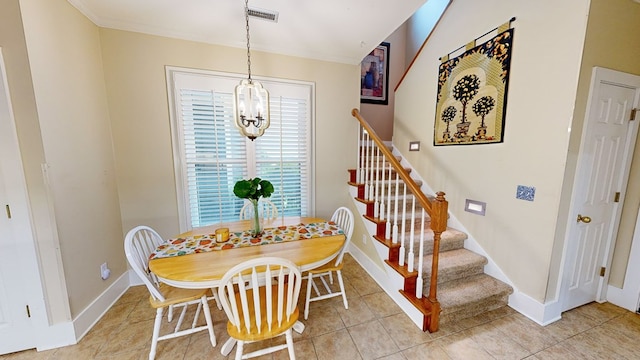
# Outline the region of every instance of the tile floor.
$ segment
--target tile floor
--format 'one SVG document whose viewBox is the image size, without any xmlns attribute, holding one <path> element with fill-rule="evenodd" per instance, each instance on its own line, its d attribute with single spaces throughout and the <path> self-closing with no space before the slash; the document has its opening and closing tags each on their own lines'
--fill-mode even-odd
<svg viewBox="0 0 640 360">
<path fill-rule="evenodd" d="M 304 334 L 294 334 L 296 356 L 298 360 L 355 359 L 415 360 L 431 359 L 522 359 L 533 360 L 558 359 L 640 359 L 640 316 L 610 304 L 592 303 L 565 313 L 561 320 L 545 327 L 540 326 L 509 308 L 502 309 L 455 324 L 445 325 L 436 333 L 431 334 L 420 331 L 352 258 L 346 255 L 344 275 L 350 308 L 345 311 L 340 297 L 313 303 Z M 32 350 L 1 356 L 0 360 L 28 360 L 100 359 L 145 360 L 148 356 L 154 313 L 148 304 L 148 293 L 145 287 L 136 286 L 129 289 L 99 322 L 77 345 L 41 352 Z M 225 315 L 212 305 L 218 346 L 212 349 L 205 332 L 159 343 L 156 359 L 186 360 L 226 358 L 219 353 L 220 345 L 227 339 Z M 289 359 L 286 350 L 258 358 L 262 359 Z"/>
</svg>

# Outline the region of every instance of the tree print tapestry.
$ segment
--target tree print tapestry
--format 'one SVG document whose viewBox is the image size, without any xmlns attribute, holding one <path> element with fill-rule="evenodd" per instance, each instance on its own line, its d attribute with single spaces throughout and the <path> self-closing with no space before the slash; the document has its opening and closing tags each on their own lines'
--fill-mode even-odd
<svg viewBox="0 0 640 360">
<path fill-rule="evenodd" d="M 504 126 L 513 34 L 507 23 L 499 28 L 498 35 L 479 45 L 475 45 L 475 41 L 469 44 L 465 52 L 451 59 L 444 57 L 439 69 L 439 73 L 434 136 L 434 145 L 460 145 L 498 143 L 503 142 Z"/>
</svg>

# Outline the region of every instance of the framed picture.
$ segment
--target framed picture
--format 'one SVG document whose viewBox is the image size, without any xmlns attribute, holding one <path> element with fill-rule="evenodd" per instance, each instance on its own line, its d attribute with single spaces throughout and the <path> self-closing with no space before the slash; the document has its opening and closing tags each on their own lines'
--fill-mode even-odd
<svg viewBox="0 0 640 360">
<path fill-rule="evenodd" d="M 388 105 L 389 59 L 390 43 L 383 42 L 367 55 L 361 63 L 361 103 L 379 104 Z"/>
</svg>

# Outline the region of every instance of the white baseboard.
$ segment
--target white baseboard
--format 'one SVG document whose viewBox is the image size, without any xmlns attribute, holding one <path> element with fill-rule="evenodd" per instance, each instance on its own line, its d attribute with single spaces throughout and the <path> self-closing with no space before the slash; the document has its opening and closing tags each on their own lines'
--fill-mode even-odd
<svg viewBox="0 0 640 360">
<path fill-rule="evenodd" d="M 38 352 L 75 344 L 77 343 L 73 322 L 69 321 L 68 322 L 60 323 L 45 327 L 38 330 L 37 335 L 38 338 L 36 348 Z"/>
<path fill-rule="evenodd" d="M 130 281 L 129 270 L 123 274 L 115 281 L 87 307 L 73 320 L 73 326 L 75 330 L 75 336 L 78 341 L 92 328 L 111 307 L 126 291 L 130 285 Z"/>
<path fill-rule="evenodd" d="M 608 284 L 606 295 L 608 301 L 616 305 L 624 308 L 633 312 L 637 312 L 640 305 L 640 283 L 638 280 L 638 274 L 640 274 L 640 214 L 636 221 L 635 229 L 626 270 L 626 273 L 622 289 L 609 285 Z"/>
<path fill-rule="evenodd" d="M 508 305 L 512 308 L 533 321 L 542 326 L 545 326 L 561 319 L 561 308 L 560 303 L 556 301 L 544 304 L 537 301 L 524 293 L 514 290 L 514 293 L 509 296 Z"/>
<path fill-rule="evenodd" d="M 607 301 L 613 304 L 634 312 L 638 312 L 638 292 L 636 291 L 630 290 L 626 287 L 622 289 L 609 285 L 608 284 L 607 291 Z"/>
<path fill-rule="evenodd" d="M 128 270 L 129 278 L 129 286 L 135 286 L 144 285 L 144 284 L 137 274 L 135 272 L 130 269 Z"/>
</svg>

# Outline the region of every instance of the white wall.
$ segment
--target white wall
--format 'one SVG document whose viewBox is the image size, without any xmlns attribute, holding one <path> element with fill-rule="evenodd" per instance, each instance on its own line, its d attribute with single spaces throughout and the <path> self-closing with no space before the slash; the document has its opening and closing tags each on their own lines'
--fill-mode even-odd
<svg viewBox="0 0 640 360">
<path fill-rule="evenodd" d="M 545 301 L 548 278 L 558 275 L 549 273 L 567 150 L 589 4 L 588 0 L 517 2 L 505 0 L 457 0 L 451 4 L 397 92 L 393 142 L 434 190 L 446 192 L 452 212 L 520 291 L 541 303 Z M 439 58 L 507 21 L 512 17 L 516 17 L 505 127 L 503 144 L 433 147 L 433 135 Z M 465 198 L 487 202 L 486 216 L 479 216 L 463 211 Z M 531 202 L 515 199 L 517 184 L 536 187 L 535 201 Z M 422 141 L 422 151 L 409 153 L 404 150 L 409 141 Z"/>
</svg>

